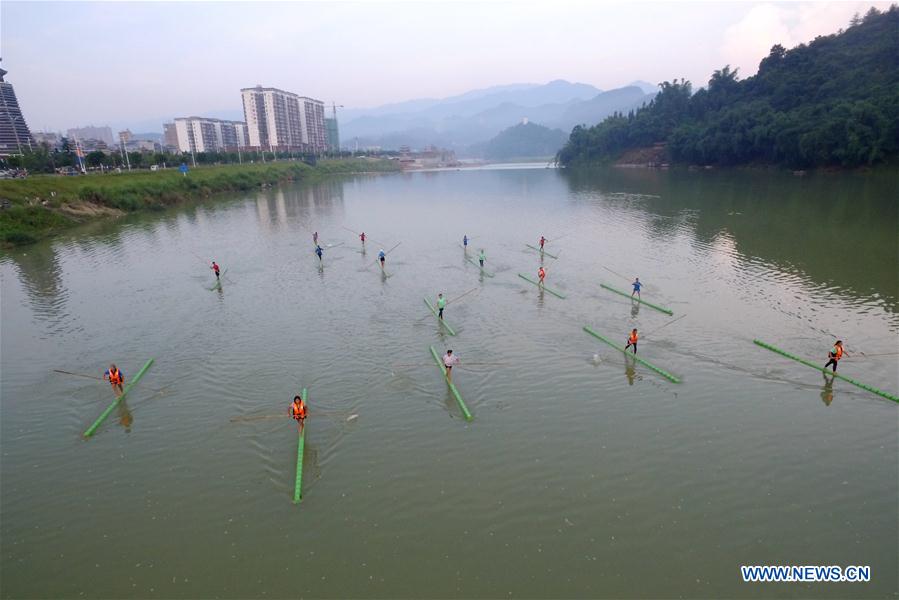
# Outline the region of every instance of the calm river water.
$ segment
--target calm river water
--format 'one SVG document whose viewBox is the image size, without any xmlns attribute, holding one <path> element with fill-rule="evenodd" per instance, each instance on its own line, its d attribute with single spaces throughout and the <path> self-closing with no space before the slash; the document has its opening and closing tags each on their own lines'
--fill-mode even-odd
<svg viewBox="0 0 899 600">
<path fill-rule="evenodd" d="M 360 177 L 284 187 L 84 228 L 64 237 L 0 256 L 2 284 L 2 414 L 0 418 L 0 595 L 10 598 L 501 597 L 892 597 L 898 592 L 899 405 L 756 346 L 755 337 L 822 364 L 836 335 L 850 352 L 839 372 L 896 395 L 899 391 L 896 354 L 899 329 L 896 175 L 817 175 L 619 170 L 572 173 L 522 167 Z M 751 565 L 870 565 L 868 584 L 744 584 L 738 568 Z M 112 360 L 130 377 L 152 356 L 157 362 L 90 441 L 80 435 L 112 400 L 108 383 L 53 372 L 57 369 L 99 376 Z M 305 385 L 310 393 L 302 504 L 293 505 L 297 429 L 285 415 L 290 398 Z M 683 379 L 676 385 L 583 332 L 584 324 L 620 343 L 634 326 L 643 332 L 638 355 Z M 463 361 L 453 378 L 475 419 L 466 423 L 428 351 L 453 348 Z M 452 298 L 473 290 L 445 311 L 458 336 L 442 332 L 421 298 L 443 292 Z M 535 276 L 541 257 L 529 248 L 542 234 L 548 237 L 547 285 L 568 297 L 559 299 L 516 276 Z M 602 289 L 601 282 L 626 291 L 634 275 L 644 281 L 643 299 L 671 308 L 672 317 Z M 464 259 L 462 234 L 473 238 L 470 255 L 485 247 L 490 278 Z M 378 249 L 395 246 L 384 277 L 373 263 Z M 222 289 L 212 290 L 211 258 L 227 269 Z M 326 245 L 322 268 L 312 250 L 313 229 Z M 369 234 L 367 254 L 349 228 Z"/>
</svg>

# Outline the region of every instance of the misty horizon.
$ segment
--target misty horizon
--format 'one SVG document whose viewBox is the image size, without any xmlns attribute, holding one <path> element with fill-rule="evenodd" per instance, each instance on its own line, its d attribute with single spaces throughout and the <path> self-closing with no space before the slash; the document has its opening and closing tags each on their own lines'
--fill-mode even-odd
<svg viewBox="0 0 899 600">
<path fill-rule="evenodd" d="M 163 122 L 188 115 L 242 119 L 239 89 L 263 84 L 342 106 L 341 122 L 385 105 L 445 99 L 499 87 L 541 85 L 559 80 L 612 91 L 640 80 L 651 84 L 683 78 L 702 88 L 713 71 L 729 63 L 744 78 L 754 74 L 760 61 L 774 44 L 792 47 L 846 27 L 853 14 L 875 6 L 884 10 L 890 2 L 714 3 L 588 3 L 584 2 L 507 4 L 395 3 L 48 3 L 4 2 L 0 7 L 0 54 L 30 127 L 36 131 L 61 131 L 90 124 L 140 132 L 161 132 Z M 74 46 L 78 60 L 66 60 Z"/>
</svg>

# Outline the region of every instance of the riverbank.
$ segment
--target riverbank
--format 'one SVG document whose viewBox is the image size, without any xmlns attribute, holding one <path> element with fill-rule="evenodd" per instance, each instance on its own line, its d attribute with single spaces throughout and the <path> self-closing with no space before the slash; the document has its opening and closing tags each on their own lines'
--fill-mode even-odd
<svg viewBox="0 0 899 600">
<path fill-rule="evenodd" d="M 175 168 L 152 172 L 147 171 L 113 174 L 96 174 L 74 177 L 40 175 L 22 179 L 0 181 L 0 245 L 8 248 L 32 243 L 78 224 L 101 218 L 109 218 L 140 210 L 158 210 L 182 202 L 207 198 L 219 193 L 250 190 L 285 182 L 316 179 L 334 175 L 389 172 L 400 171 L 396 161 L 353 159 L 321 161 L 314 167 L 301 162 L 277 162 L 191 168 L 186 177 Z"/>
</svg>

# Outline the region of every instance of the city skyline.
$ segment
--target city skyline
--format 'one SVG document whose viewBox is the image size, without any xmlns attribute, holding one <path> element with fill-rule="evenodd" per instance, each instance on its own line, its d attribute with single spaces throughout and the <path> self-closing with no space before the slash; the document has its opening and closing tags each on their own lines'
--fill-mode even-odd
<svg viewBox="0 0 899 600">
<path fill-rule="evenodd" d="M 233 119 L 242 107 L 233 90 L 262 83 L 283 89 L 300 89 L 308 95 L 353 109 L 428 97 L 445 97 L 475 89 L 514 83 L 544 83 L 558 78 L 611 90 L 639 79 L 655 82 L 683 77 L 702 87 L 712 71 L 730 63 L 746 78 L 775 42 L 790 47 L 846 27 L 853 13 L 889 6 L 889 2 L 713 3 L 592 3 L 575 1 L 559 3 L 339 3 L 65 3 L 4 2 L 0 7 L 1 52 L 32 130 L 62 131 L 88 123 L 140 130 L 158 131 L 179 114 Z M 82 61 L 57 60 L 68 53 L 75 38 Z M 177 35 L 190 29 L 192 36 Z"/>
</svg>

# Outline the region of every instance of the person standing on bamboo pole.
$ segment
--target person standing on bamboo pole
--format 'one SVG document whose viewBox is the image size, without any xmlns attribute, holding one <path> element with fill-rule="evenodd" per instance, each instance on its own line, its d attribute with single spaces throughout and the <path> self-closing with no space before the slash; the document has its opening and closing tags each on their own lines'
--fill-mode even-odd
<svg viewBox="0 0 899 600">
<path fill-rule="evenodd" d="M 442 360 L 446 370 L 446 375 L 448 382 L 452 383 L 452 368 L 460 362 L 458 356 L 453 355 L 453 350 L 448 349 Z"/>
<path fill-rule="evenodd" d="M 635 293 L 638 299 L 641 299 L 640 292 L 642 284 L 637 276 L 632 284 L 633 288 L 632 295 L 632 299 Z"/>
<path fill-rule="evenodd" d="M 479 261 L 480 267 L 483 268 L 486 258 L 485 250 L 481 249 L 479 253 L 478 259 Z"/>
<path fill-rule="evenodd" d="M 301 396 L 297 395 L 294 398 L 292 403 L 289 408 L 289 415 L 297 421 L 298 431 L 302 431 L 307 413 L 306 405 Z"/>
<path fill-rule="evenodd" d="M 544 285 L 544 281 L 546 274 L 545 268 L 542 266 L 538 268 L 538 270 L 539 286 L 543 287 Z"/>
<path fill-rule="evenodd" d="M 624 349 L 625 351 L 633 345 L 633 353 L 636 354 L 637 352 L 637 344 L 639 336 L 635 327 L 630 334 L 627 339 L 627 343 Z"/>
<path fill-rule="evenodd" d="M 444 297 L 442 293 L 438 293 L 437 303 L 438 313 L 438 318 L 442 320 L 445 307 L 446 307 L 447 301 L 445 297 Z"/>
<path fill-rule="evenodd" d="M 122 373 L 115 364 L 110 364 L 109 369 L 103 374 L 103 379 L 109 381 L 116 396 L 121 396 L 123 392 L 124 377 Z"/>
<path fill-rule="evenodd" d="M 837 371 L 838 361 L 843 357 L 844 353 L 843 344 L 841 340 L 837 340 L 835 344 L 828 353 L 828 361 L 823 368 L 825 370 L 832 365 L 832 370 L 834 373 Z"/>
</svg>

